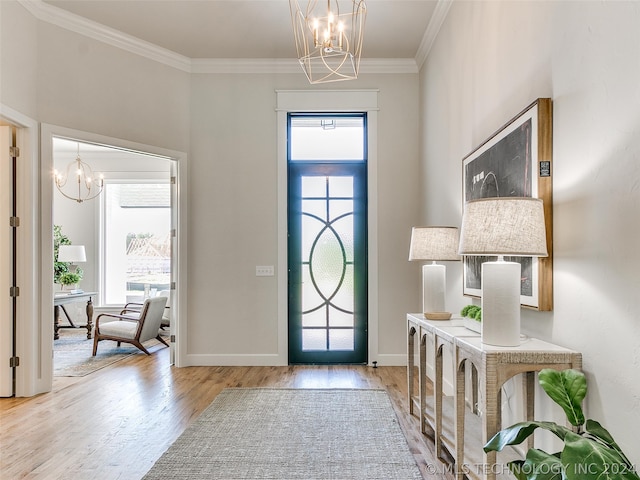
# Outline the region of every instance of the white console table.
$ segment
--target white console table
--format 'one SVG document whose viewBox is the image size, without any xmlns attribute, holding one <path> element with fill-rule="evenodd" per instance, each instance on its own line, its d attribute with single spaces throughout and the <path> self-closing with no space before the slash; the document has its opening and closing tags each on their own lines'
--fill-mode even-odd
<svg viewBox="0 0 640 480">
<path fill-rule="evenodd" d="M 466 475 L 477 478 L 496 479 L 496 452 L 483 453 L 482 446 L 501 429 L 501 388 L 507 380 L 518 374 L 524 374 L 523 389 L 524 410 L 527 420 L 533 420 L 534 404 L 535 372 L 548 368 L 560 370 L 570 368 L 581 369 L 582 361 L 580 353 L 533 338 L 524 339 L 519 347 L 499 347 L 482 344 L 481 335 L 466 328 L 462 319 L 444 321 L 426 320 L 422 314 L 407 314 L 408 362 L 408 385 L 410 412 L 419 416 L 423 434 L 429 425 L 433 432 L 437 455 L 441 457 L 442 445 L 446 446 L 455 463 L 456 478 L 461 479 Z M 455 382 L 453 398 L 443 396 L 442 350 L 445 346 L 452 350 Z M 434 360 L 433 399 L 428 399 L 426 395 L 426 360 L 429 349 Z M 472 368 L 471 410 L 465 406 L 466 393 L 465 370 L 468 362 Z M 465 438 L 470 430 L 479 433 L 470 456 L 465 456 Z M 417 333 L 420 339 L 419 364 L 417 370 L 415 364 L 416 346 L 415 339 Z M 419 393 L 416 398 L 414 386 L 416 372 L 418 376 Z M 468 428 L 472 422 L 478 425 L 473 428 Z"/>
</svg>

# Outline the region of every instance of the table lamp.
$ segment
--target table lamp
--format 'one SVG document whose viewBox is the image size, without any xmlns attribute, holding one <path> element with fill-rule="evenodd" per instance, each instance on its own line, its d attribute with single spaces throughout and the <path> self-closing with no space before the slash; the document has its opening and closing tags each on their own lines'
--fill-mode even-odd
<svg viewBox="0 0 640 480">
<path fill-rule="evenodd" d="M 436 261 L 460 261 L 460 256 L 457 252 L 459 240 L 459 230 L 455 227 L 446 227 L 434 226 L 430 227 L 413 227 L 412 231 L 409 256 L 409 261 L 432 261 L 428 264 L 422 266 L 423 312 L 427 319 L 449 319 L 451 314 L 445 311 L 446 269 L 444 265 L 436 264 Z"/>
<path fill-rule="evenodd" d="M 82 245 L 60 245 L 58 251 L 58 257 L 57 262 L 63 262 L 70 263 L 70 266 L 69 266 L 71 273 L 75 273 L 78 267 L 78 266 L 73 263 L 86 262 L 86 258 L 85 247 Z"/>
<path fill-rule="evenodd" d="M 482 342 L 490 345 L 510 347 L 520 345 L 520 317 L 521 263 L 504 261 L 504 256 L 515 256 L 534 257 L 547 256 L 546 233 L 542 200 L 528 197 L 501 197 L 472 200 L 465 204 L 461 228 L 459 253 L 463 255 L 482 256 L 498 256 L 498 260 L 482 263 Z"/>
</svg>

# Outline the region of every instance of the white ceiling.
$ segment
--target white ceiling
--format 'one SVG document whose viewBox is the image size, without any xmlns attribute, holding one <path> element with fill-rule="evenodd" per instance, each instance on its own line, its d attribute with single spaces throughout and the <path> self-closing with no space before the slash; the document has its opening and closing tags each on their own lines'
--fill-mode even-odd
<svg viewBox="0 0 640 480">
<path fill-rule="evenodd" d="M 23 3 L 38 4 L 52 12 L 62 13 L 68 18 L 80 17 L 190 59 L 294 59 L 295 55 L 289 0 L 23 0 Z M 428 49 L 452 0 L 367 0 L 367 12 L 362 59 L 416 59 L 420 65 L 421 50 Z M 300 0 L 305 6 L 307 0 Z"/>
</svg>

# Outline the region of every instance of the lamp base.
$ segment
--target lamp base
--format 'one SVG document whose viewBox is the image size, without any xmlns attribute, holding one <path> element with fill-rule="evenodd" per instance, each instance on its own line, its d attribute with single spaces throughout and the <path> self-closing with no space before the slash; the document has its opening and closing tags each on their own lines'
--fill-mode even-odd
<svg viewBox="0 0 640 480">
<path fill-rule="evenodd" d="M 423 312 L 432 313 L 445 312 L 446 269 L 446 267 L 435 263 L 424 265 L 422 269 L 423 297 Z"/>
<path fill-rule="evenodd" d="M 520 345 L 520 287 L 521 265 L 516 262 L 495 261 L 482 263 L 482 342 L 489 345 L 511 347 Z"/>
</svg>

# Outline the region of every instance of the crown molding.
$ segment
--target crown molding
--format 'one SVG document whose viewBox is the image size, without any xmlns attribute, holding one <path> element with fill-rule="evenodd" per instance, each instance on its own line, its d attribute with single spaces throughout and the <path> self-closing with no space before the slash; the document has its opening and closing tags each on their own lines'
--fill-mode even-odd
<svg viewBox="0 0 640 480">
<path fill-rule="evenodd" d="M 302 69 L 297 59 L 275 59 L 191 59 L 191 73 L 212 73 L 219 74 L 246 73 L 280 74 L 299 73 Z M 395 74 L 404 73 L 418 73 L 418 68 L 415 59 L 361 59 L 359 73 Z"/>
<path fill-rule="evenodd" d="M 265 74 L 278 73 L 282 74 L 300 72 L 301 67 L 296 59 L 277 59 L 273 58 L 265 59 L 205 58 L 201 59 L 191 59 L 191 73 L 220 73 L 224 74 L 245 73 L 261 73 Z"/>
<path fill-rule="evenodd" d="M 419 69 L 422 67 L 436 39 L 453 2 L 453 0 L 438 0 L 433 15 L 430 20 L 416 55 L 416 63 Z"/>
<path fill-rule="evenodd" d="M 18 0 L 27 10 L 39 20 L 119 48 L 129 52 L 189 73 L 191 66 L 191 59 L 187 57 L 142 40 L 106 26 L 50 5 L 40 0 Z"/>
<path fill-rule="evenodd" d="M 410 73 L 418 73 L 418 66 L 415 59 L 411 58 L 385 58 L 381 59 L 361 59 L 359 71 L 361 73 L 395 74 Z"/>
<path fill-rule="evenodd" d="M 40 21 L 46 22 L 126 51 L 188 73 L 256 73 L 273 74 L 298 73 L 301 68 L 297 59 L 227 59 L 217 58 L 193 59 L 132 36 L 43 2 L 42 0 L 17 0 L 23 7 Z M 415 59 L 360 59 L 360 73 L 396 74 L 403 73 L 417 73 L 420 67 Z M 452 0 L 440 0 L 436 9 L 443 3 L 449 4 Z M 431 29 L 433 21 L 428 25 Z"/>
</svg>

